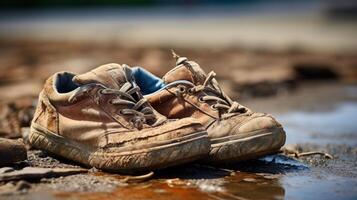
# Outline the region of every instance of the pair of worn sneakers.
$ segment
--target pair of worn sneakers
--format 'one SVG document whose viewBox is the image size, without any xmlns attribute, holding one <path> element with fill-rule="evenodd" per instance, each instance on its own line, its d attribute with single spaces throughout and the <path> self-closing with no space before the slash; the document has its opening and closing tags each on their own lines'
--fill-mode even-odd
<svg viewBox="0 0 357 200">
<path fill-rule="evenodd" d="M 33 119 L 29 136 L 29 143 L 34 147 L 77 162 L 104 170 L 125 173 L 138 173 L 167 167 L 197 160 L 211 164 L 229 163 L 258 157 L 264 155 L 277 152 L 285 142 L 285 133 L 281 125 L 271 116 L 267 114 L 253 112 L 249 109 L 232 100 L 225 94 L 216 81 L 214 72 L 206 74 L 197 63 L 175 54 L 176 66 L 161 79 L 142 68 L 137 67 L 131 68 L 127 65 L 109 64 L 101 66 L 89 72 L 77 75 L 69 72 L 61 72 L 55 74 L 47 80 L 42 91 L 39 96 L 38 106 Z"/>
</svg>

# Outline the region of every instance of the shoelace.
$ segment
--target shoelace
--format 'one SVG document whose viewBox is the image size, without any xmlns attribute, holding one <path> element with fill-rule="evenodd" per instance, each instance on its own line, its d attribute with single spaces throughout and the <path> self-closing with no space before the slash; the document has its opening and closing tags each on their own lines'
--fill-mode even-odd
<svg viewBox="0 0 357 200">
<path fill-rule="evenodd" d="M 138 86 L 133 86 L 131 82 L 126 82 L 119 90 L 105 87 L 104 85 L 95 83 L 86 85 L 80 88 L 76 93 L 71 96 L 69 100 L 72 101 L 78 96 L 90 90 L 90 88 L 99 86 L 104 89 L 99 89 L 99 93 L 103 95 L 107 95 L 112 94 L 116 95 L 117 97 L 110 100 L 109 103 L 116 105 L 125 105 L 129 107 L 122 109 L 118 112 L 123 115 L 127 115 L 132 116 L 129 121 L 138 129 L 142 129 L 144 124 L 148 122 L 146 120 L 155 119 L 155 116 L 151 107 L 147 106 L 144 106 L 147 100 L 143 98 L 136 100 L 132 95 L 136 93 L 140 90 Z M 141 109 L 139 108 L 144 107 Z"/>
<path fill-rule="evenodd" d="M 227 113 L 244 113 L 248 111 L 245 107 L 241 105 L 237 102 L 230 99 L 222 90 L 219 86 L 218 82 L 215 79 L 216 73 L 212 71 L 211 71 L 206 78 L 203 84 L 204 85 L 196 85 L 192 87 L 187 91 L 191 93 L 196 93 L 201 91 L 205 92 L 205 96 L 200 97 L 200 101 L 215 101 L 216 103 L 212 105 L 213 108 L 218 110 L 219 112 L 219 118 L 221 118 L 221 115 Z"/>
</svg>

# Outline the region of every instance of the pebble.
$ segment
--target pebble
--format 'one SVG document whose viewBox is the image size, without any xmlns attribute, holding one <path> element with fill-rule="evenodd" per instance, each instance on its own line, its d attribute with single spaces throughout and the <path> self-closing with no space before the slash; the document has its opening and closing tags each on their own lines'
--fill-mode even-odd
<svg viewBox="0 0 357 200">
<path fill-rule="evenodd" d="M 22 180 L 18 182 L 17 181 L 16 188 L 18 191 L 22 190 L 26 190 L 30 188 L 31 188 L 31 184 L 23 180 Z"/>
<path fill-rule="evenodd" d="M 248 182 L 256 182 L 257 180 L 253 178 L 244 178 L 243 181 Z"/>
<path fill-rule="evenodd" d="M 2 166 L 6 166 L 9 164 L 10 164 L 26 160 L 27 158 L 27 151 L 25 146 L 22 142 L 15 140 L 10 139 L 0 138 L 0 165 Z"/>
</svg>

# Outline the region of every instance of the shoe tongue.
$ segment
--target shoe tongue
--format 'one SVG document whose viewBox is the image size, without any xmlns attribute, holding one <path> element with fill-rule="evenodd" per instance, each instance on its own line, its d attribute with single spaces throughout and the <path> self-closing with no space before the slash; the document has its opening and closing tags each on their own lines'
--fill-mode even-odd
<svg viewBox="0 0 357 200">
<path fill-rule="evenodd" d="M 84 85 L 92 83 L 99 83 L 104 85 L 109 88 L 116 89 L 120 89 L 123 84 L 127 82 L 131 79 L 126 71 L 131 69 L 130 68 L 125 66 L 120 66 L 122 65 L 111 63 L 113 64 L 108 64 L 100 66 L 86 73 L 77 75 L 73 77 L 73 82 L 74 82 L 80 85 Z"/>
<path fill-rule="evenodd" d="M 177 81 L 182 80 L 186 80 L 191 82 L 196 85 L 200 85 L 203 84 L 206 78 L 206 74 L 203 70 L 197 63 L 193 61 L 189 61 L 186 57 L 178 57 L 177 55 L 176 60 L 177 58 L 176 67 L 169 71 L 163 78 L 164 83 L 167 84 Z"/>
</svg>

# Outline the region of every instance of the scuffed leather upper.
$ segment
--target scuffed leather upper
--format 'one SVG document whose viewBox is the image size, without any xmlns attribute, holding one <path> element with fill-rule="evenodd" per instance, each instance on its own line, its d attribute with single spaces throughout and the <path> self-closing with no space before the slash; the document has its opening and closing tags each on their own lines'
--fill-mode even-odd
<svg viewBox="0 0 357 200">
<path fill-rule="evenodd" d="M 247 108 L 245 112 L 221 113 L 214 107 L 215 101 L 202 101 L 202 97 L 208 94 L 203 91 L 193 93 L 190 90 L 192 86 L 186 84 L 181 80 L 189 81 L 195 86 L 202 86 L 207 76 L 197 63 L 192 61 L 189 61 L 185 58 L 180 57 L 177 62 L 177 66 L 170 71 L 163 77 L 163 81 L 170 86 L 162 90 L 146 96 L 153 107 L 160 113 L 169 118 L 178 118 L 191 117 L 199 120 L 206 128 L 210 138 L 217 138 L 231 135 L 242 134 L 265 129 L 269 129 L 282 126 L 271 116 L 263 113 L 256 113 Z"/>
<path fill-rule="evenodd" d="M 59 93 L 56 89 L 56 82 L 58 77 L 61 73 L 56 74 L 47 80 L 39 97 L 39 103 L 32 123 L 37 124 L 53 133 L 78 142 L 83 143 L 95 148 L 101 148 L 124 147 L 128 150 L 132 150 L 147 145 L 153 142 L 168 141 L 194 132 L 203 131 L 205 130 L 195 119 L 168 120 L 153 109 L 155 119 L 147 121 L 140 130 L 130 122 L 130 116 L 121 114 L 120 110 L 129 107 L 126 105 L 113 105 L 109 102 L 118 97 L 116 94 L 109 94 L 103 95 L 100 91 L 105 87 L 114 89 L 118 89 L 126 82 L 130 81 L 131 77 L 127 77 L 124 72 L 124 67 L 117 64 L 108 64 L 99 67 L 85 74 L 73 76 L 73 81 L 79 86 L 76 90 L 65 93 Z M 74 94 L 79 91 L 82 87 L 87 87 L 89 83 L 95 85 L 77 95 L 73 99 Z M 140 92 L 135 98 L 142 98 Z M 147 102 L 145 105 L 151 107 Z"/>
</svg>

